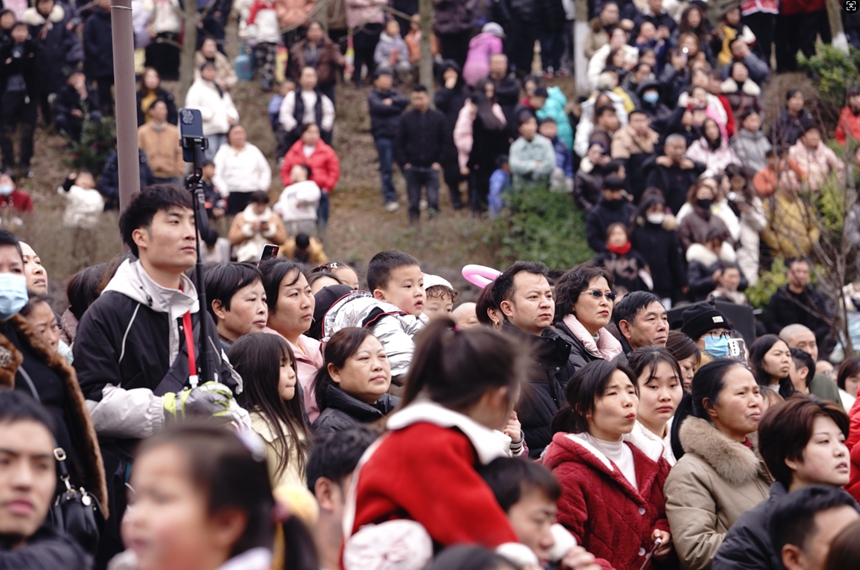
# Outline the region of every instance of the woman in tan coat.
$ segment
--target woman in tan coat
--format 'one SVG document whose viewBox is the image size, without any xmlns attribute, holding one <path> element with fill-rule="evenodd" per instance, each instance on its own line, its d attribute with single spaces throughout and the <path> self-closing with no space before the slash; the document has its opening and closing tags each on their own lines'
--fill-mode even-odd
<svg viewBox="0 0 860 570">
<path fill-rule="evenodd" d="M 692 383 L 692 394 L 686 394 L 675 415 L 672 432 L 672 447 L 678 462 L 669 474 L 664 489 L 666 508 L 676 550 L 684 570 L 708 570 L 728 530 L 741 514 L 767 498 L 772 479 L 758 454 L 750 434 L 755 435 L 762 412 L 762 398 L 753 375 L 746 367 L 733 360 L 717 360 L 706 365 L 697 372 Z"/>
</svg>

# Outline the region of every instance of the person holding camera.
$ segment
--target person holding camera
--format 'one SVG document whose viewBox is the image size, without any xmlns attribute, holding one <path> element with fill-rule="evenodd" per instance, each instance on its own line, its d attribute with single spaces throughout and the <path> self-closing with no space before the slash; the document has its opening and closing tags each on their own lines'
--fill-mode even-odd
<svg viewBox="0 0 860 570">
<path fill-rule="evenodd" d="M 194 266 L 197 258 L 195 222 L 191 193 L 174 185 L 152 185 L 136 195 L 121 215 L 119 225 L 124 243 L 130 248 L 132 257 L 123 262 L 100 296 L 87 310 L 80 322 L 73 350 L 75 368 L 99 441 L 105 464 L 111 517 L 102 535 L 96 564 L 99 568 L 123 548 L 118 529 L 127 503 L 126 475 L 131 467 L 131 453 L 139 441 L 159 431 L 168 423 L 189 416 L 215 416 L 241 423 L 248 420 L 233 400 L 233 391 L 241 386 L 241 381 L 219 349 L 212 378 L 199 378 L 196 363 L 203 360 L 202 349 L 207 342 L 214 347 L 221 347 L 213 319 L 199 308 L 197 289 L 185 272 Z M 199 338 L 201 318 L 208 319 L 208 339 Z"/>
</svg>

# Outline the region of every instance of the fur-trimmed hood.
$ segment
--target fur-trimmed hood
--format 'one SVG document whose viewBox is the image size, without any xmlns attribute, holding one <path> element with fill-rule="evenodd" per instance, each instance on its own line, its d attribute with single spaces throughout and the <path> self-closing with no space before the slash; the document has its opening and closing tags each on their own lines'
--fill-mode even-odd
<svg viewBox="0 0 860 570">
<path fill-rule="evenodd" d="M 28 25 L 33 26 L 39 26 L 46 23 L 46 19 L 42 14 L 37 11 L 35 7 L 32 7 L 25 10 L 21 20 Z M 65 11 L 59 4 L 55 3 L 47 19 L 51 24 L 56 24 L 62 22 L 65 18 Z"/>
<path fill-rule="evenodd" d="M 94 426 L 74 370 L 62 355 L 56 352 L 51 352 L 49 348 L 36 334 L 23 317 L 16 315 L 9 321 L 17 334 L 19 341 L 27 347 L 34 356 L 50 368 L 62 381 L 65 391 L 65 411 L 70 434 L 85 470 L 83 481 L 76 481 L 88 491 L 97 497 L 101 504 L 104 515 L 108 517 L 108 502 L 103 462 Z M 16 372 L 23 361 L 23 355 L 8 338 L 0 334 L 0 389 L 14 389 Z"/>
<path fill-rule="evenodd" d="M 679 438 L 685 453 L 695 453 L 711 466 L 725 481 L 734 486 L 742 486 L 755 479 L 760 474 L 761 464 L 758 454 L 745 445 L 732 440 L 718 430 L 706 420 L 690 416 L 685 419 L 679 430 Z"/>
<path fill-rule="evenodd" d="M 721 92 L 724 94 L 732 94 L 740 91 L 746 95 L 754 97 L 759 97 L 761 94 L 761 88 L 754 82 L 751 79 L 747 78 L 741 86 L 733 79 L 731 77 L 722 82 L 721 87 Z"/>
</svg>

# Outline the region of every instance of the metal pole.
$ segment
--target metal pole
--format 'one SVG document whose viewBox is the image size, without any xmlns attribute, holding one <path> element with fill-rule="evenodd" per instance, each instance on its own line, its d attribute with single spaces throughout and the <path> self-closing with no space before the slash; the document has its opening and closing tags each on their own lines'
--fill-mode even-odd
<svg viewBox="0 0 860 570">
<path fill-rule="evenodd" d="M 131 0 L 111 0 L 112 42 L 116 103 L 115 107 L 118 165 L 120 212 L 128 205 L 133 195 L 140 191 L 139 160 L 137 132 L 137 121 L 134 64 L 134 39 Z"/>
</svg>

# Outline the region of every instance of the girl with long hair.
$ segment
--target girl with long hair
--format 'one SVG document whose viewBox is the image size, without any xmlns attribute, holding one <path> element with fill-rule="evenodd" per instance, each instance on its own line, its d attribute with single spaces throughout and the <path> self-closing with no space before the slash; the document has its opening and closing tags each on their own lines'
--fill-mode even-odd
<svg viewBox="0 0 860 570">
<path fill-rule="evenodd" d="M 749 364 L 758 384 L 764 386 L 768 386 L 777 391 L 784 398 L 791 396 L 795 391 L 790 378 L 791 356 L 789 348 L 786 343 L 773 334 L 767 334 L 758 338 L 750 347 Z"/>
<path fill-rule="evenodd" d="M 293 484 L 305 486 L 305 470 L 309 448 L 310 435 L 305 419 L 302 397 L 298 387 L 295 358 L 289 344 L 282 337 L 261 333 L 256 333 L 240 337 L 228 351 L 228 357 L 234 368 L 244 380 L 244 390 L 236 396 L 237 403 L 250 412 L 253 429 L 266 441 L 266 453 L 269 459 L 269 473 L 274 487 Z"/>
<path fill-rule="evenodd" d="M 695 374 L 701 363 L 701 352 L 692 339 L 685 334 L 679 331 L 669 331 L 666 348 L 679 364 L 682 375 L 682 383 L 683 389 L 687 392 L 691 391 L 692 381 Z"/>
<path fill-rule="evenodd" d="M 671 447 L 671 428 L 674 414 L 683 396 L 682 373 L 678 363 L 667 349 L 655 346 L 639 348 L 629 355 L 628 359 L 632 370 L 637 380 L 639 391 L 639 404 L 634 432 L 662 446 L 662 455 L 670 465 L 674 465 L 676 460 Z"/>
</svg>

